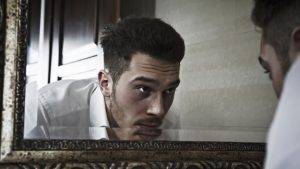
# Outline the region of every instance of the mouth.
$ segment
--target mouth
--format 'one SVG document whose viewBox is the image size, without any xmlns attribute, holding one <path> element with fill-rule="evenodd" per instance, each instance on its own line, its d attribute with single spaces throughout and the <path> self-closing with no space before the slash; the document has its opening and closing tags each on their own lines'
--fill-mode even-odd
<svg viewBox="0 0 300 169">
<path fill-rule="evenodd" d="M 142 140 L 153 140 L 157 138 L 161 135 L 161 129 L 158 129 L 159 125 L 151 125 L 147 124 L 149 125 L 139 125 L 137 130 L 136 130 L 134 134 L 139 136 Z"/>
</svg>

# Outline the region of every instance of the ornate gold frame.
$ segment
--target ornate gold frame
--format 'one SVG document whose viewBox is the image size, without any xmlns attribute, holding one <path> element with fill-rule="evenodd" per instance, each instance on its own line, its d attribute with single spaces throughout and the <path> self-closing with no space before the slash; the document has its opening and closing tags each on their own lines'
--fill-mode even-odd
<svg viewBox="0 0 300 169">
<path fill-rule="evenodd" d="M 81 168 L 229 168 L 262 168 L 265 149 L 265 143 L 243 143 L 221 142 L 183 142 L 161 141 L 146 141 L 142 142 L 132 141 L 104 141 L 82 140 L 23 140 L 23 132 L 25 85 L 26 59 L 27 51 L 27 39 L 28 29 L 27 25 L 28 17 L 28 0 L 1 0 L 0 18 L 1 26 L 6 25 L 5 29 L 1 27 L 1 34 L 0 39 L 1 45 L 0 49 L 5 47 L 3 61 L 0 61 L 1 68 L 0 73 L 1 77 L 0 81 L 1 89 L 1 100 L 2 106 L 0 167 L 31 168 L 71 168 L 75 166 Z"/>
</svg>

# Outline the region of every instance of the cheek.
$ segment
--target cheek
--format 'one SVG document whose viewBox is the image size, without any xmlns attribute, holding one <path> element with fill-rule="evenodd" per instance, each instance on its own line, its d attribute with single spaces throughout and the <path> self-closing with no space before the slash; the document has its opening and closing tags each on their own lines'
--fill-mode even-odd
<svg viewBox="0 0 300 169">
<path fill-rule="evenodd" d="M 117 94 L 116 98 L 118 105 L 122 111 L 124 120 L 125 119 L 127 119 L 127 121 L 133 121 L 139 116 L 137 116 L 140 112 L 144 112 L 146 108 L 146 100 L 142 100 L 133 93 L 129 90 L 131 89 L 127 89 L 123 91 L 121 91 Z"/>
<path fill-rule="evenodd" d="M 276 53 L 274 48 L 270 45 L 268 44 L 266 44 L 262 46 L 262 56 L 266 58 L 264 59 L 269 63 L 271 71 L 270 73 L 271 73 L 272 80 L 272 84 L 277 96 L 279 96 L 281 92 L 283 80 L 283 73 L 281 64 L 278 59 L 278 57 Z"/>
<path fill-rule="evenodd" d="M 281 74 L 281 72 L 275 72 L 277 73 L 272 73 L 272 81 L 273 87 L 277 96 L 278 97 L 279 97 L 282 89 L 282 85 L 283 81 Z"/>
<path fill-rule="evenodd" d="M 173 102 L 174 98 L 174 93 L 173 95 L 167 96 L 166 97 L 164 101 L 164 104 L 165 112 L 169 112 L 168 111 L 170 108 Z"/>
<path fill-rule="evenodd" d="M 119 92 L 119 96 L 118 94 L 117 99 L 120 104 L 121 107 L 122 105 L 122 108 L 129 109 L 134 109 L 135 107 L 139 107 L 140 102 L 141 102 L 139 98 L 133 93 L 131 93 L 133 92 L 129 90 L 131 89 L 127 89 L 122 92 Z"/>
<path fill-rule="evenodd" d="M 272 56 L 271 64 L 271 68 L 272 72 L 271 70 L 272 80 L 273 86 L 277 96 L 279 96 L 281 92 L 282 88 L 283 80 L 283 71 L 280 63 L 278 59 L 277 55 L 274 54 L 273 58 Z"/>
</svg>

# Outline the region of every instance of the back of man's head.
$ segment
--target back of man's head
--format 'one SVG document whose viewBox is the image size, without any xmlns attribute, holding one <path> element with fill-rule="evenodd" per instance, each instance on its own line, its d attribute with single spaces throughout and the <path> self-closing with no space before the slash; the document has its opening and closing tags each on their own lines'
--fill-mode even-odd
<svg viewBox="0 0 300 169">
<path fill-rule="evenodd" d="M 129 66 L 132 55 L 138 52 L 150 55 L 150 56 L 162 61 L 173 63 L 179 63 L 183 58 L 185 49 L 183 40 L 181 36 L 168 24 L 159 19 L 155 18 L 146 18 L 130 17 L 122 20 L 116 24 L 108 27 L 103 31 L 103 35 L 101 39 L 101 43 L 104 53 L 104 58 L 105 68 L 109 70 L 112 75 L 113 80 L 117 81 L 121 75 Z"/>
<path fill-rule="evenodd" d="M 291 60 L 288 56 L 290 45 L 291 35 L 294 29 L 295 28 L 300 26 L 300 0 L 254 0 L 255 4 L 254 8 L 252 12 L 252 20 L 254 24 L 262 29 L 263 33 L 264 41 L 269 44 L 273 46 L 278 56 L 278 58 L 282 66 L 283 73 L 286 74 L 291 64 Z"/>
</svg>

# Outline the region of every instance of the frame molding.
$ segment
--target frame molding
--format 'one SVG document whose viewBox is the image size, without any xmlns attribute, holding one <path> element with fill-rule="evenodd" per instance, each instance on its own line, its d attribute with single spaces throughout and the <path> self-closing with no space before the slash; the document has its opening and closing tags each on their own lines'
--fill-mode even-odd
<svg viewBox="0 0 300 169">
<path fill-rule="evenodd" d="M 5 42 L 0 39 L 2 47 L 5 44 L 5 53 L 4 70 L 0 70 L 1 78 L 0 84 L 3 89 L 1 93 L 3 97 L 2 105 L 1 142 L 0 167 L 29 168 L 70 168 L 74 167 L 83 168 L 185 168 L 249 168 L 257 169 L 262 167 L 265 151 L 265 143 L 245 143 L 223 142 L 189 142 L 155 141 L 106 141 L 84 140 L 23 140 L 24 106 L 25 94 L 27 45 L 28 27 L 28 0 L 1 0 L 0 19 L 4 21 L 6 26 L 5 30 L 1 30 L 1 37 L 5 35 Z"/>
</svg>

